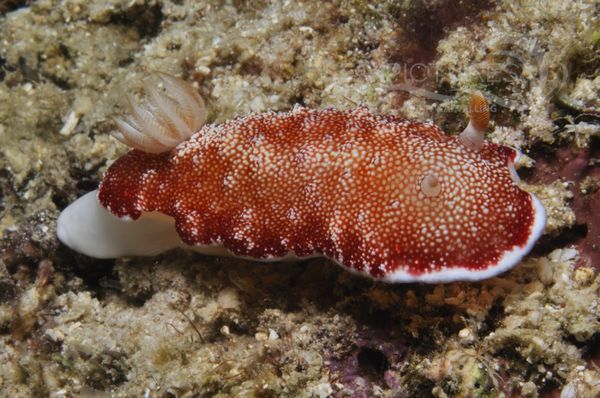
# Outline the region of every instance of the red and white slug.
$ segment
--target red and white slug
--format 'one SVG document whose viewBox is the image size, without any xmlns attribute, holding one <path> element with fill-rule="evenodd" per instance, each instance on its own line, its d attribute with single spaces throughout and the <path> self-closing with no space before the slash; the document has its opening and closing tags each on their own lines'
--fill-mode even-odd
<svg viewBox="0 0 600 398">
<path fill-rule="evenodd" d="M 60 240 L 73 249 L 93 257 L 106 258 L 133 255 L 153 255 L 181 245 L 210 255 L 232 255 L 264 261 L 324 255 L 351 271 L 389 282 L 440 282 L 487 279 L 511 268 L 528 253 L 545 228 L 545 211 L 537 197 L 520 189 L 513 165 L 520 152 L 482 139 L 490 117 L 486 101 L 480 93 L 472 95 L 470 124 L 459 136 L 449 136 L 432 123 L 415 122 L 394 116 L 373 114 L 364 106 L 349 110 L 294 108 L 291 112 L 251 114 L 216 125 L 203 125 L 205 117 L 204 102 L 190 84 L 171 76 L 160 74 L 163 89 L 147 87 L 148 103 L 131 106 L 130 115 L 117 121 L 115 137 L 133 149 L 110 166 L 98 190 L 88 193 L 65 209 L 59 217 L 57 229 Z"/>
</svg>

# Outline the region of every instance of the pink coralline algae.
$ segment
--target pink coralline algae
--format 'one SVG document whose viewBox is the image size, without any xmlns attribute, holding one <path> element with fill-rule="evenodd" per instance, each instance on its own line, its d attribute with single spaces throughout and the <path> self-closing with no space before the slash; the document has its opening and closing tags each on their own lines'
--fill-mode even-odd
<svg viewBox="0 0 600 398">
<path fill-rule="evenodd" d="M 545 219 L 544 208 L 535 196 L 519 188 L 513 164 L 520 153 L 514 149 L 482 140 L 488 119 L 487 103 L 481 94 L 474 94 L 471 103 L 471 123 L 460 136 L 449 136 L 432 123 L 415 122 L 394 116 L 373 114 L 365 107 L 348 110 L 294 108 L 291 112 L 251 114 L 217 125 L 203 125 L 204 115 L 194 120 L 194 113 L 202 112 L 203 105 L 185 82 L 168 76 L 161 76 L 166 92 L 153 91 L 148 104 L 133 107 L 131 117 L 119 121 L 117 138 L 135 148 L 109 167 L 98 191 L 98 203 L 125 223 L 136 223 L 146 215 L 160 213 L 173 219 L 176 231 L 183 244 L 214 255 L 214 248 L 222 248 L 222 253 L 268 261 L 292 257 L 299 259 L 322 254 L 351 271 L 389 282 L 476 280 L 493 276 L 514 266 L 528 252 L 543 230 Z"/>
</svg>

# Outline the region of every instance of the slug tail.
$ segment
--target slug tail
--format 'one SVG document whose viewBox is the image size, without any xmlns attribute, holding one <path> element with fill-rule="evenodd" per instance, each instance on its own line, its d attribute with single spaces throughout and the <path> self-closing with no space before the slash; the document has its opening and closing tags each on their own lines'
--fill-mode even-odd
<svg viewBox="0 0 600 398">
<path fill-rule="evenodd" d="M 92 191 L 77 200 L 62 211 L 57 221 L 57 236 L 62 243 L 79 252 L 94 258 L 115 258 L 123 256 L 152 256 L 181 245 L 181 241 L 175 230 L 175 223 L 172 218 L 157 212 L 143 212 L 137 220 L 132 220 L 127 217 L 117 217 L 104 208 L 98 200 L 96 191 Z"/>
</svg>

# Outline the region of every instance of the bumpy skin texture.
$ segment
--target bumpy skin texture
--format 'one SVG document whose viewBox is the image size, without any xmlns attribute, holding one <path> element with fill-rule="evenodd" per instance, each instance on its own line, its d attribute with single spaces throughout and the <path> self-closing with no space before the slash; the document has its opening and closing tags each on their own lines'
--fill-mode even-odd
<svg viewBox="0 0 600 398">
<path fill-rule="evenodd" d="M 223 244 L 235 254 L 263 259 L 283 256 L 292 251 L 299 257 L 322 253 L 348 268 L 380 278 L 399 270 L 415 276 L 460 267 L 476 270 L 484 270 L 497 264 L 504 253 L 525 245 L 530 235 L 535 216 L 531 195 L 518 188 L 511 178 L 508 165 L 517 155 L 513 149 L 486 142 L 480 152 L 467 148 L 432 124 L 414 122 L 392 116 L 374 115 L 363 107 L 348 111 L 298 109 L 286 113 L 263 113 L 238 118 L 220 125 L 209 125 L 169 152 L 155 155 L 133 150 L 110 166 L 99 190 L 100 203 L 116 216 L 136 219 L 145 211 L 159 211 L 175 218 L 177 231 L 188 245 Z M 438 189 L 424 191 L 423 181 L 428 176 L 439 183 Z"/>
</svg>

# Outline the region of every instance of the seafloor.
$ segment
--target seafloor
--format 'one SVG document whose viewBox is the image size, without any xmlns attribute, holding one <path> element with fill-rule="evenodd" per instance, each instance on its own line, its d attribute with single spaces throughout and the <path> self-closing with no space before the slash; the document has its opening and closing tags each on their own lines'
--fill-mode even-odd
<svg viewBox="0 0 600 398">
<path fill-rule="evenodd" d="M 600 395 L 600 307 L 598 303 L 600 259 L 600 44 L 599 1 L 591 1 L 399 1 L 232 1 L 150 0 L 44 1 L 0 0 L 0 396 L 5 397 L 255 397 L 596 397 Z M 210 122 L 218 122 L 253 111 L 286 110 L 298 103 L 311 107 L 353 107 L 362 102 L 374 111 L 433 121 L 452 134 L 463 129 L 466 121 L 465 102 L 469 92 L 477 88 L 496 101 L 488 139 L 521 148 L 526 155 L 520 170 L 524 189 L 537 193 L 548 211 L 548 226 L 532 254 L 513 270 L 494 279 L 473 283 L 387 285 L 352 275 L 327 261 L 317 259 L 295 264 L 262 264 L 175 251 L 153 258 L 123 258 L 112 261 L 88 259 L 59 244 L 54 233 L 58 212 L 80 195 L 95 188 L 107 166 L 127 149 L 108 135 L 115 127 L 111 117 L 122 110 L 124 93 L 135 92 L 153 71 L 165 71 L 195 83 L 208 105 Z"/>
</svg>

